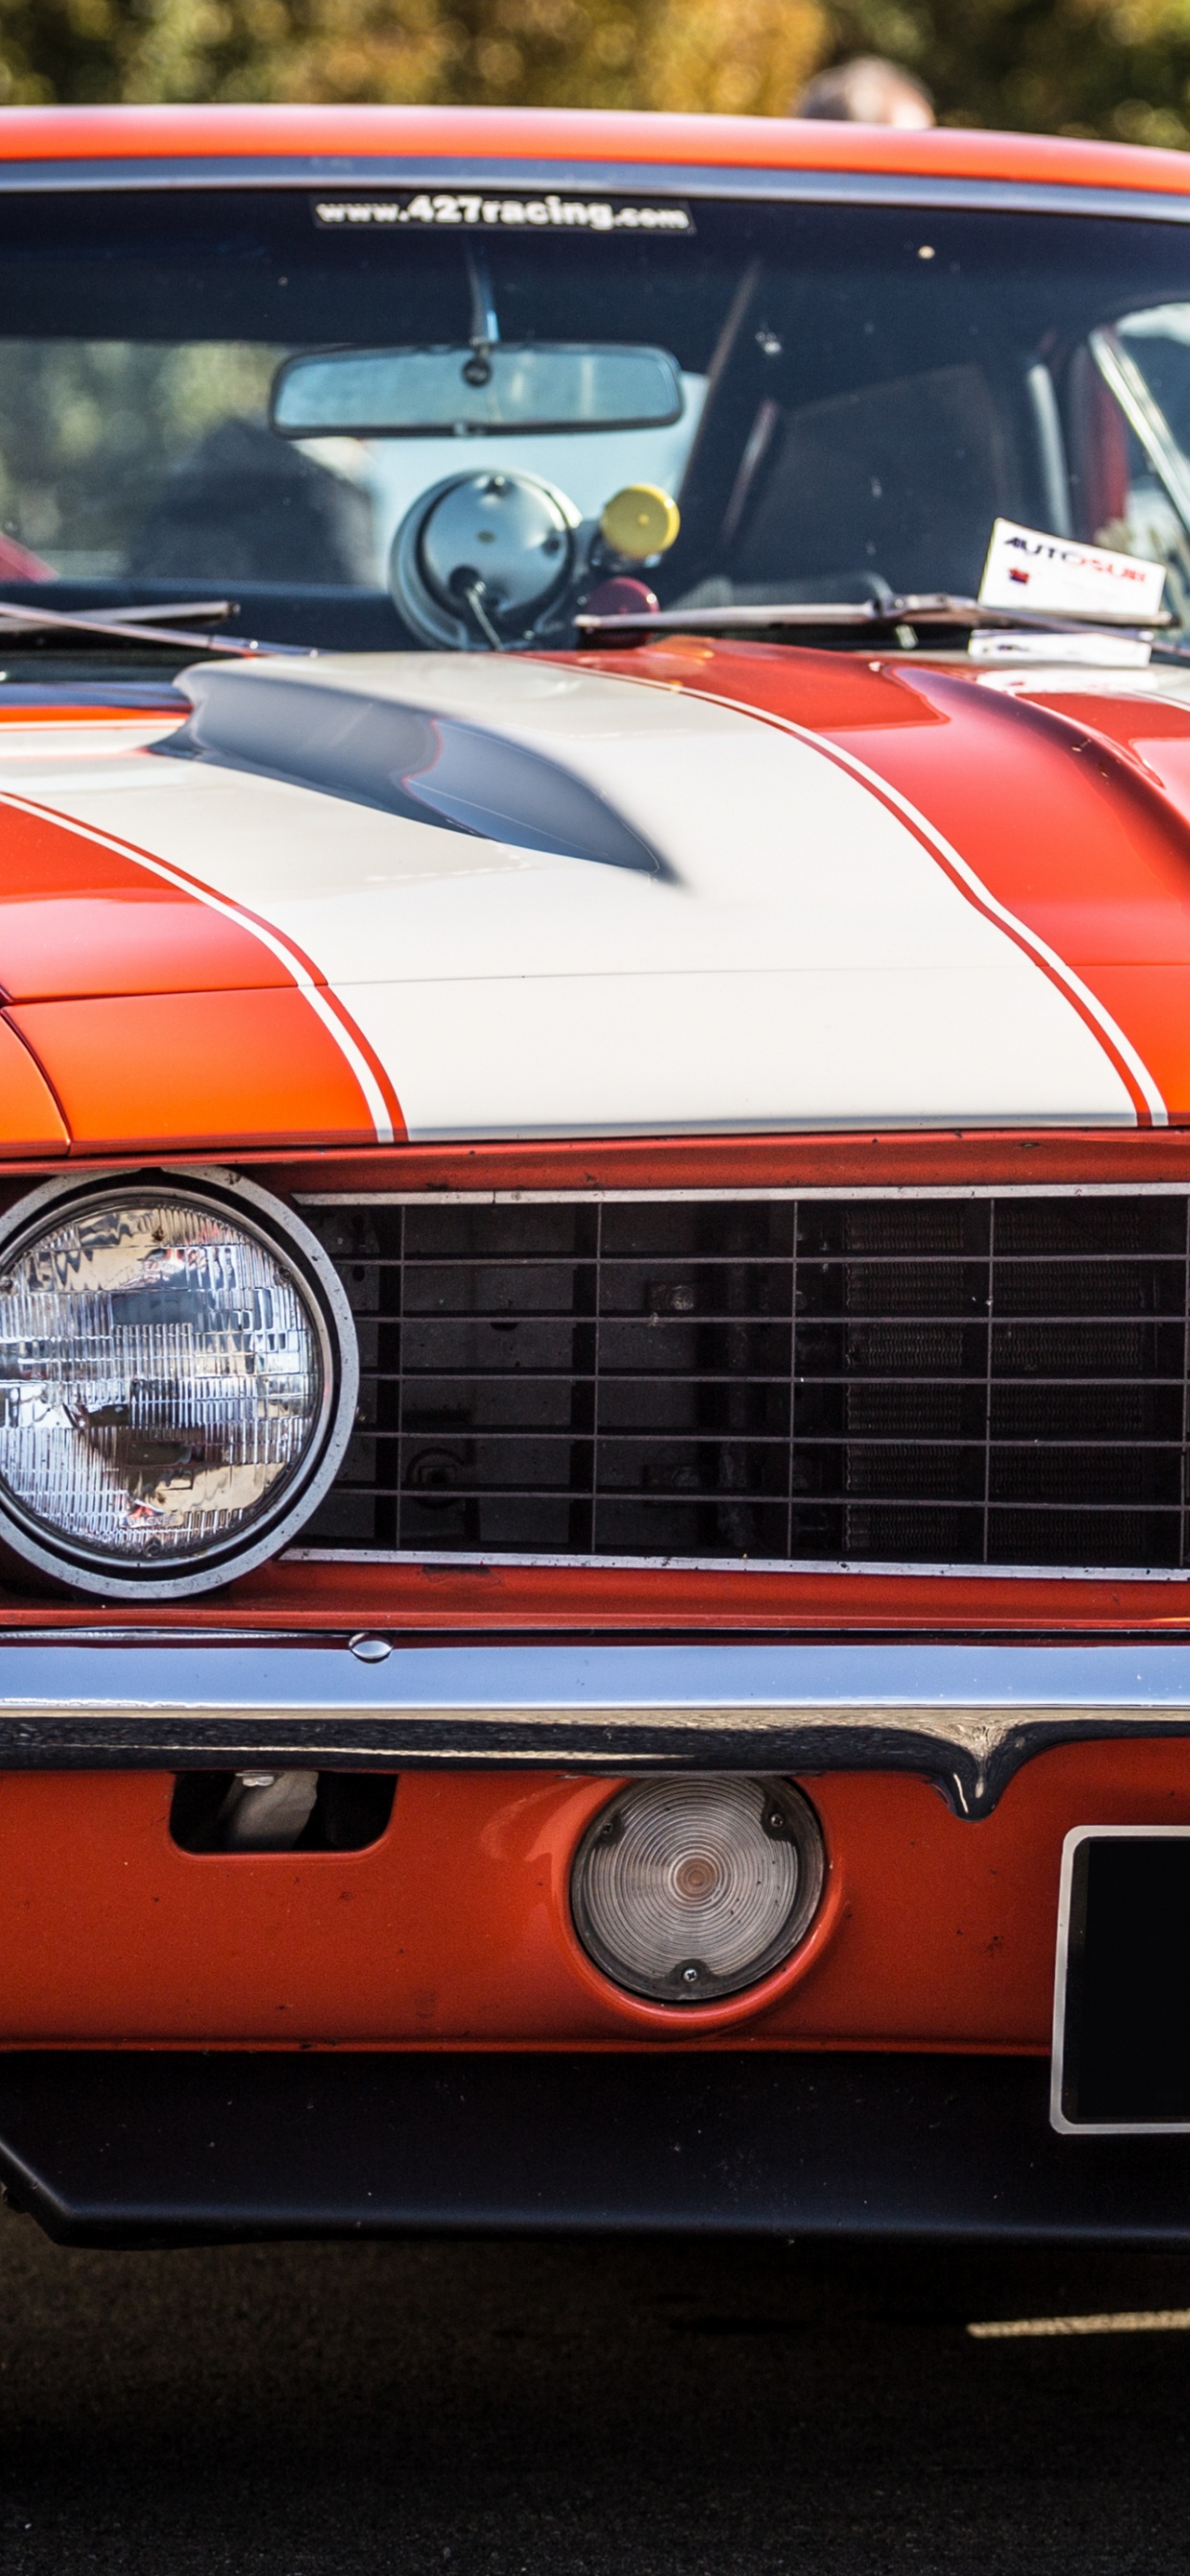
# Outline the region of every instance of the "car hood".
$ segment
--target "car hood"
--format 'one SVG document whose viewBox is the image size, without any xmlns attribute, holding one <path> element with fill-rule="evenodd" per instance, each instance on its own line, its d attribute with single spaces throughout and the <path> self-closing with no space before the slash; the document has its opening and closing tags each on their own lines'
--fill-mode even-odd
<svg viewBox="0 0 1190 2576">
<path fill-rule="evenodd" d="M 185 676 L 190 720 L 8 720 L 0 730 L 4 863 L 0 876 L 0 1091 L 8 1150 L 155 1151 L 431 1139 L 872 1127 L 1150 1124 L 1190 1116 L 1190 688 L 1179 673 L 944 669 L 679 638 L 607 657 L 370 656 L 210 665 Z"/>
</svg>

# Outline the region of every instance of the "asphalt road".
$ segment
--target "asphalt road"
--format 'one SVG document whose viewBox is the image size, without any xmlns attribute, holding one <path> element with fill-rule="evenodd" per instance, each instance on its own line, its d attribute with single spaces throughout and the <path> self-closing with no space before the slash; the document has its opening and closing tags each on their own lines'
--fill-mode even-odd
<svg viewBox="0 0 1190 2576">
<path fill-rule="evenodd" d="M 812 2576 L 887 2576 L 975 2570 L 982 2576 L 1184 2576 L 1190 2556 L 1190 2332 L 976 2343 L 963 2330 L 970 2318 L 1190 2305 L 1190 2258 L 680 2242 L 336 2244 L 123 2254 L 55 2250 L 27 2218 L 0 2218 L 0 2563 L 6 2576 L 410 2576 Z"/>
</svg>

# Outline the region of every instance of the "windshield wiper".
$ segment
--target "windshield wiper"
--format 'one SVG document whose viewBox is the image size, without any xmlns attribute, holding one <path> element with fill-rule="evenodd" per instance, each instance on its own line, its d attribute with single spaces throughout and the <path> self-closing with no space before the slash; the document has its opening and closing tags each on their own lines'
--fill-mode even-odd
<svg viewBox="0 0 1190 2576">
<path fill-rule="evenodd" d="M 235 603 L 225 600 L 133 605 L 93 616 L 83 612 L 67 612 L 0 599 L 0 633 L 23 634 L 66 632 L 88 634 L 125 641 L 145 641 L 176 645 L 208 653 L 250 658 L 261 654 L 308 657 L 315 648 L 211 635 L 157 621 L 176 616 L 216 620 L 235 614 Z"/>
<path fill-rule="evenodd" d="M 1190 647 L 1165 638 L 1160 631 L 1174 622 L 1167 610 L 1144 622 L 1108 615 L 1059 614 L 1025 609 L 1001 609 L 952 594 L 906 594 L 880 601 L 801 603 L 662 610 L 603 616 L 580 612 L 575 622 L 584 638 L 644 637 L 662 631 L 706 632 L 761 631 L 774 628 L 888 634 L 911 650 L 919 641 L 919 629 L 1025 631 L 1063 635 L 1103 634 L 1151 644 L 1154 651 L 1190 660 Z"/>
</svg>

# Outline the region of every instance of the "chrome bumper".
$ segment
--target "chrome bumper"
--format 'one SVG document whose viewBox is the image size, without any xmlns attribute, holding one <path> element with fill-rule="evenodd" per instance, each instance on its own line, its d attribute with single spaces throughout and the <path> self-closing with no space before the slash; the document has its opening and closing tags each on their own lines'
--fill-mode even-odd
<svg viewBox="0 0 1190 2576">
<path fill-rule="evenodd" d="M 1052 1745 L 1097 1737 L 1190 1735 L 1190 1641 L 1030 1644 L 953 1642 L 433 1643 L 394 1638 L 368 1662 L 342 1637 L 78 1634 L 0 1639 L 0 1769 L 59 1769 L 532 1767 L 615 1774 L 680 1767 L 810 1774 L 830 1769 L 904 1770 L 933 1779 L 960 1815 L 987 1815 L 1020 1765 Z"/>
</svg>

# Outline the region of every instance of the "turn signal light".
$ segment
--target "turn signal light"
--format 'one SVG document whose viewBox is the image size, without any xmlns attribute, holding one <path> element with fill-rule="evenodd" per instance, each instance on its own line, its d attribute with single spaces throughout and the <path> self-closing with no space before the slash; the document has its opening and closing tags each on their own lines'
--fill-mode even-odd
<svg viewBox="0 0 1190 2576">
<path fill-rule="evenodd" d="M 807 1932 L 820 1900 L 826 1868 L 821 1832 L 809 1802 L 785 1782 L 755 1777 L 701 1775 L 640 1781 L 619 1793 L 592 1822 L 574 1859 L 571 1890 L 573 1920 L 583 1947 L 607 1976 L 629 1993 L 675 2004 L 703 2004 L 756 1984 L 789 1956 Z"/>
</svg>

